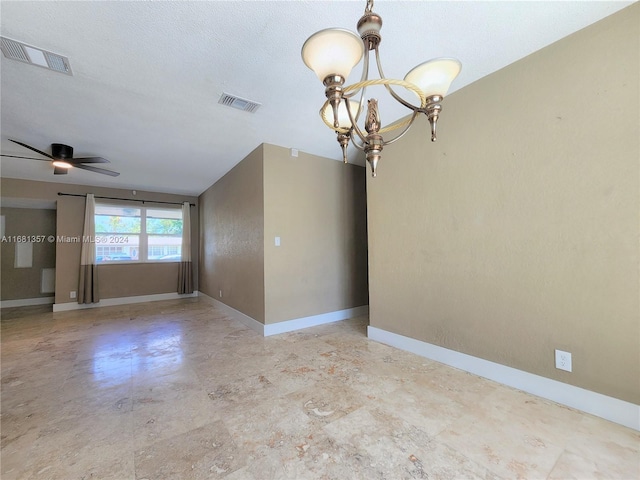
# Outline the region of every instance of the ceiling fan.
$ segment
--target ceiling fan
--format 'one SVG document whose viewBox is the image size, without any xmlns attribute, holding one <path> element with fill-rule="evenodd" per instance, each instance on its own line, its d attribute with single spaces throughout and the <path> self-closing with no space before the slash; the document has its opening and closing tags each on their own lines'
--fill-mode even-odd
<svg viewBox="0 0 640 480">
<path fill-rule="evenodd" d="M 105 174 L 115 177 L 121 175 L 117 172 L 85 164 L 110 163 L 107 159 L 100 157 L 89 157 L 73 158 L 73 147 L 67 145 L 56 143 L 51 144 L 52 153 L 49 154 L 24 143 L 15 140 L 9 139 L 12 142 L 43 155 L 48 158 L 37 158 L 2 154 L 2 156 L 8 157 L 48 161 L 50 160 L 54 167 L 54 175 L 61 175 L 67 174 L 69 169 L 73 168 L 77 168 L 97 173 Z"/>
</svg>

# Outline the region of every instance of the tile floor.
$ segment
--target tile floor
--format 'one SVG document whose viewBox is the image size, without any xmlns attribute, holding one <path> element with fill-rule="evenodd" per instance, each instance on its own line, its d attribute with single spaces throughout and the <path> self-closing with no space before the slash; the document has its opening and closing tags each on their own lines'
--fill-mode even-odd
<svg viewBox="0 0 640 480">
<path fill-rule="evenodd" d="M 2 310 L 1 479 L 226 479 L 230 480 L 305 479 L 453 479 L 461 478 L 588 479 L 640 479 L 640 436 L 637 432 L 366 339 L 366 317 L 265 338 L 228 317 L 201 299 L 189 299 L 59 313 L 46 313 L 42 307 Z"/>
</svg>

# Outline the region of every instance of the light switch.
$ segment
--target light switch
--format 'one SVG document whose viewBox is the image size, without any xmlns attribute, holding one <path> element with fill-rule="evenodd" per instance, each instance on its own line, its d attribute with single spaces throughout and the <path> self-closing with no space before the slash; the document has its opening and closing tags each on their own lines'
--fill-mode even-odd
<svg viewBox="0 0 640 480">
<path fill-rule="evenodd" d="M 278 247 L 279 247 L 281 242 L 280 241 L 280 237 L 276 236 L 278 237 L 275 237 L 275 246 Z"/>
</svg>

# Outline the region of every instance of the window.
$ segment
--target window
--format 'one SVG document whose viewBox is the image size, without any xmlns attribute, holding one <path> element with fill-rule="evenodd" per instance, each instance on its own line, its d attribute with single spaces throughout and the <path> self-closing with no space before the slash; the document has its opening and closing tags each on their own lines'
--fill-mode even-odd
<svg viewBox="0 0 640 480">
<path fill-rule="evenodd" d="M 182 210 L 178 208 L 133 207 L 102 204 L 96 204 L 95 215 L 96 241 L 96 255 L 97 263 L 116 262 L 181 261 L 182 225 Z"/>
<path fill-rule="evenodd" d="M 146 231 L 148 242 L 148 260 L 168 260 L 179 261 L 181 257 L 180 253 L 182 241 L 182 209 L 154 209 L 150 208 L 146 210 Z"/>
<path fill-rule="evenodd" d="M 124 255 L 125 253 L 123 247 L 113 246 L 100 246 L 100 245 L 96 247 L 96 255 L 100 257 L 108 256 L 117 254 L 121 254 Z"/>
</svg>

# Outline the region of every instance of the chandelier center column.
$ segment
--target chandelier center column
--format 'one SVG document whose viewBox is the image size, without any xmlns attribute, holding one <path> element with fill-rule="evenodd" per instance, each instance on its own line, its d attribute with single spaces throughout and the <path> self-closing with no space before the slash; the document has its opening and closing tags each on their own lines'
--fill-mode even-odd
<svg viewBox="0 0 640 480">
<path fill-rule="evenodd" d="M 383 137 L 378 133 L 381 125 L 378 107 L 377 99 L 370 99 L 368 102 L 367 112 L 365 124 L 365 128 L 367 132 L 366 142 L 364 148 L 366 158 L 370 165 L 372 170 L 372 176 L 376 177 L 377 164 L 381 157 L 381 153 L 384 145 Z"/>
</svg>

